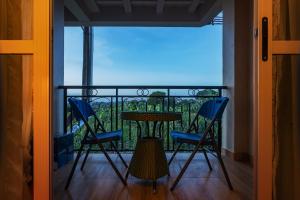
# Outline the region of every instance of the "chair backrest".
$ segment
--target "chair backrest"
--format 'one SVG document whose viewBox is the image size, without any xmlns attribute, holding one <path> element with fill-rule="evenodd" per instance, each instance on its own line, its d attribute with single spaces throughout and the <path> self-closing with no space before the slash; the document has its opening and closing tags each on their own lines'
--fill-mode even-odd
<svg viewBox="0 0 300 200">
<path fill-rule="evenodd" d="M 221 120 L 223 113 L 227 104 L 229 100 L 229 98 L 225 97 L 219 97 L 214 99 L 206 101 L 207 102 L 203 103 L 187 131 L 187 132 L 191 132 L 193 130 L 198 131 L 198 117 L 201 116 L 206 120 L 210 120 L 211 121 L 209 126 L 211 126 L 213 125 L 215 121 Z"/>
<path fill-rule="evenodd" d="M 222 115 L 229 100 L 229 98 L 225 97 L 217 97 L 219 98 L 214 98 L 216 99 L 206 101 L 201 107 L 198 112 L 198 115 L 210 120 L 220 120 L 222 117 Z"/>
<path fill-rule="evenodd" d="M 82 117 L 84 117 L 87 122 L 90 116 L 94 116 L 95 114 L 89 103 L 86 102 L 82 100 L 80 100 L 73 98 L 69 98 L 68 100 L 70 104 L 73 111 L 73 113 L 75 117 L 78 121 L 83 120 Z"/>
<path fill-rule="evenodd" d="M 106 132 L 103 125 L 102 124 L 98 118 L 90 105 L 90 104 L 85 101 L 73 98 L 69 98 L 68 100 L 70 104 L 74 115 L 77 121 L 81 121 L 82 120 L 87 128 L 89 129 L 89 131 L 93 132 L 97 132 L 98 128 L 100 128 L 102 132 Z M 93 130 L 88 123 L 88 120 L 90 116 L 93 116 L 95 119 L 97 123 L 94 124 L 94 131 Z"/>
</svg>

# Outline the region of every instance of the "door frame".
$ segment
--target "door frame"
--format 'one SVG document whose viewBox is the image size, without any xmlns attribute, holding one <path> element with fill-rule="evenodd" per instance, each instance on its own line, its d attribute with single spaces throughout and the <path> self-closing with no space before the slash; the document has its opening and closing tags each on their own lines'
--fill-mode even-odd
<svg viewBox="0 0 300 200">
<path fill-rule="evenodd" d="M 51 199 L 51 175 L 52 171 L 51 164 L 52 157 L 51 144 L 51 102 L 50 100 L 52 88 L 52 79 L 50 57 L 51 59 L 51 35 L 50 33 L 52 25 L 51 21 L 52 11 L 52 0 L 45 0 L 41 1 L 33 1 L 33 40 L 0 40 L 0 54 L 21 54 L 33 56 L 33 143 L 34 163 L 33 167 L 34 183 L 34 199 L 42 199 L 44 200 Z M 255 172 L 256 198 L 265 200 L 272 199 L 272 96 L 272 58 L 265 63 L 260 57 L 260 53 L 262 48 L 261 43 L 262 40 L 260 32 L 261 28 L 261 20 L 263 16 L 272 19 L 272 0 L 254 0 L 254 27 L 258 27 L 258 36 L 254 41 L 253 59 L 255 76 L 254 77 L 254 133 L 255 139 L 254 143 L 256 151 Z M 300 53 L 299 45 L 300 41 L 272 41 L 272 20 L 269 20 L 269 50 L 269 59 L 274 54 L 293 54 Z"/>
<path fill-rule="evenodd" d="M 254 179 L 255 187 L 255 198 L 261 200 L 271 200 L 273 195 L 273 141 L 272 96 L 273 98 L 272 89 L 272 55 L 289 54 L 300 54 L 300 41 L 289 41 L 283 40 L 279 41 L 273 40 L 273 27 L 272 20 L 273 10 L 272 8 L 273 4 L 272 0 L 254 0 L 254 28 L 258 30 L 257 38 L 254 41 L 253 47 L 254 75 L 255 73 L 254 80 L 254 119 L 255 153 L 256 157 Z M 262 58 L 262 17 L 268 17 L 268 60 L 263 62 Z"/>
<path fill-rule="evenodd" d="M 255 82 L 256 86 L 255 91 L 255 115 L 254 113 L 255 121 L 255 152 L 256 156 L 255 171 L 255 197 L 259 200 L 272 200 L 272 160 L 273 144 L 272 135 L 273 131 L 272 118 L 272 53 L 270 50 L 272 47 L 272 0 L 256 0 L 255 15 L 255 22 L 258 33 L 257 39 L 255 40 L 256 54 L 254 58 L 256 66 L 255 72 Z M 266 16 L 269 20 L 268 27 L 268 60 L 263 62 L 262 57 L 262 18 Z"/>
<path fill-rule="evenodd" d="M 51 36 L 50 32 L 51 28 L 51 20 L 52 0 L 35 0 L 27 2 L 32 3 L 32 6 L 27 6 L 26 9 L 32 8 L 31 12 L 33 16 L 32 26 L 33 27 L 31 40 L 0 40 L 0 54 L 8 54 L 31 55 L 33 60 L 32 68 L 33 74 L 33 156 L 33 198 L 38 200 L 42 199 L 47 200 L 51 199 L 51 171 L 52 173 L 51 164 L 52 159 L 51 142 L 51 103 L 50 99 L 51 93 L 51 82 L 52 78 L 50 60 Z M 26 19 L 22 19 L 22 23 L 26 24 Z"/>
</svg>

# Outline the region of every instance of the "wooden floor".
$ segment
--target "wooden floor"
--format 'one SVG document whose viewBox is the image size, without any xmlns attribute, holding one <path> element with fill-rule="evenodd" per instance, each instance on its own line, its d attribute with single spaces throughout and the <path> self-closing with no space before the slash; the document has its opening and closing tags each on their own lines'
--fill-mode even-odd
<svg viewBox="0 0 300 200">
<path fill-rule="evenodd" d="M 252 199 L 252 168 L 245 164 L 233 161 L 228 158 L 223 158 L 234 188 L 234 192 L 229 190 L 224 177 L 217 161 L 213 156 L 209 156 L 214 170 L 209 171 L 207 164 L 202 153 L 197 154 L 179 183 L 172 193 L 169 189 L 180 169 L 181 169 L 189 154 L 185 153 L 179 153 L 170 167 L 170 177 L 166 176 L 159 179 L 156 193 L 152 193 L 152 183 L 129 176 L 128 181 L 128 185 L 125 187 L 115 174 L 108 162 L 102 154 L 91 154 L 83 171 L 80 171 L 80 162 L 78 166 L 72 181 L 68 190 L 64 190 L 64 186 L 72 163 L 65 166 L 54 172 L 53 198 L 56 200 L 83 200 L 87 199 L 108 200 L 159 200 L 219 200 Z M 125 168 L 115 154 L 110 154 L 122 173 L 125 174 Z M 122 154 L 129 164 L 131 154 Z M 171 154 L 167 154 L 168 159 Z"/>
</svg>

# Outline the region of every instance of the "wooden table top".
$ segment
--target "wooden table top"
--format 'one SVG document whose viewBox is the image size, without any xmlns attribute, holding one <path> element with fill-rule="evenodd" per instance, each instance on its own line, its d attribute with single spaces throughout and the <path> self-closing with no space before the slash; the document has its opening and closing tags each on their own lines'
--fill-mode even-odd
<svg viewBox="0 0 300 200">
<path fill-rule="evenodd" d="M 122 112 L 121 115 L 121 119 L 126 120 L 145 121 L 172 121 L 181 120 L 182 118 L 182 113 L 180 112 L 150 112 L 131 111 L 127 112 Z"/>
</svg>

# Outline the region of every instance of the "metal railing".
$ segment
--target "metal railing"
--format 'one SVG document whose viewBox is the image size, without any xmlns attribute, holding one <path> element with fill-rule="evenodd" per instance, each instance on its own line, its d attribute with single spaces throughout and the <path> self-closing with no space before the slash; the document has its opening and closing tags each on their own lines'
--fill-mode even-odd
<svg viewBox="0 0 300 200">
<path fill-rule="evenodd" d="M 134 150 L 137 137 L 137 126 L 135 122 L 129 121 L 124 121 L 120 119 L 120 113 L 124 111 L 171 111 L 182 112 L 182 120 L 175 122 L 165 122 L 163 126 L 163 132 L 165 135 L 164 147 L 166 151 L 170 151 L 174 150 L 174 143 L 169 135 L 170 131 L 175 129 L 183 131 L 187 129 L 200 107 L 206 100 L 222 96 L 222 90 L 227 88 L 224 86 L 59 86 L 59 89 L 63 90 L 64 102 L 64 133 L 74 133 L 74 149 L 78 148 L 84 131 L 83 124 L 75 120 L 69 105 L 67 99 L 71 97 L 76 98 L 83 98 L 89 102 L 104 125 L 106 131 L 111 131 L 121 129 L 123 130 L 123 137 L 121 141 L 116 144 L 120 151 L 130 151 Z M 221 148 L 222 134 L 221 122 L 218 122 L 215 127 L 217 137 L 216 138 L 219 148 Z M 204 120 L 198 119 L 199 127 L 205 128 Z M 191 146 L 187 145 L 183 145 L 182 150 L 191 150 Z"/>
</svg>

